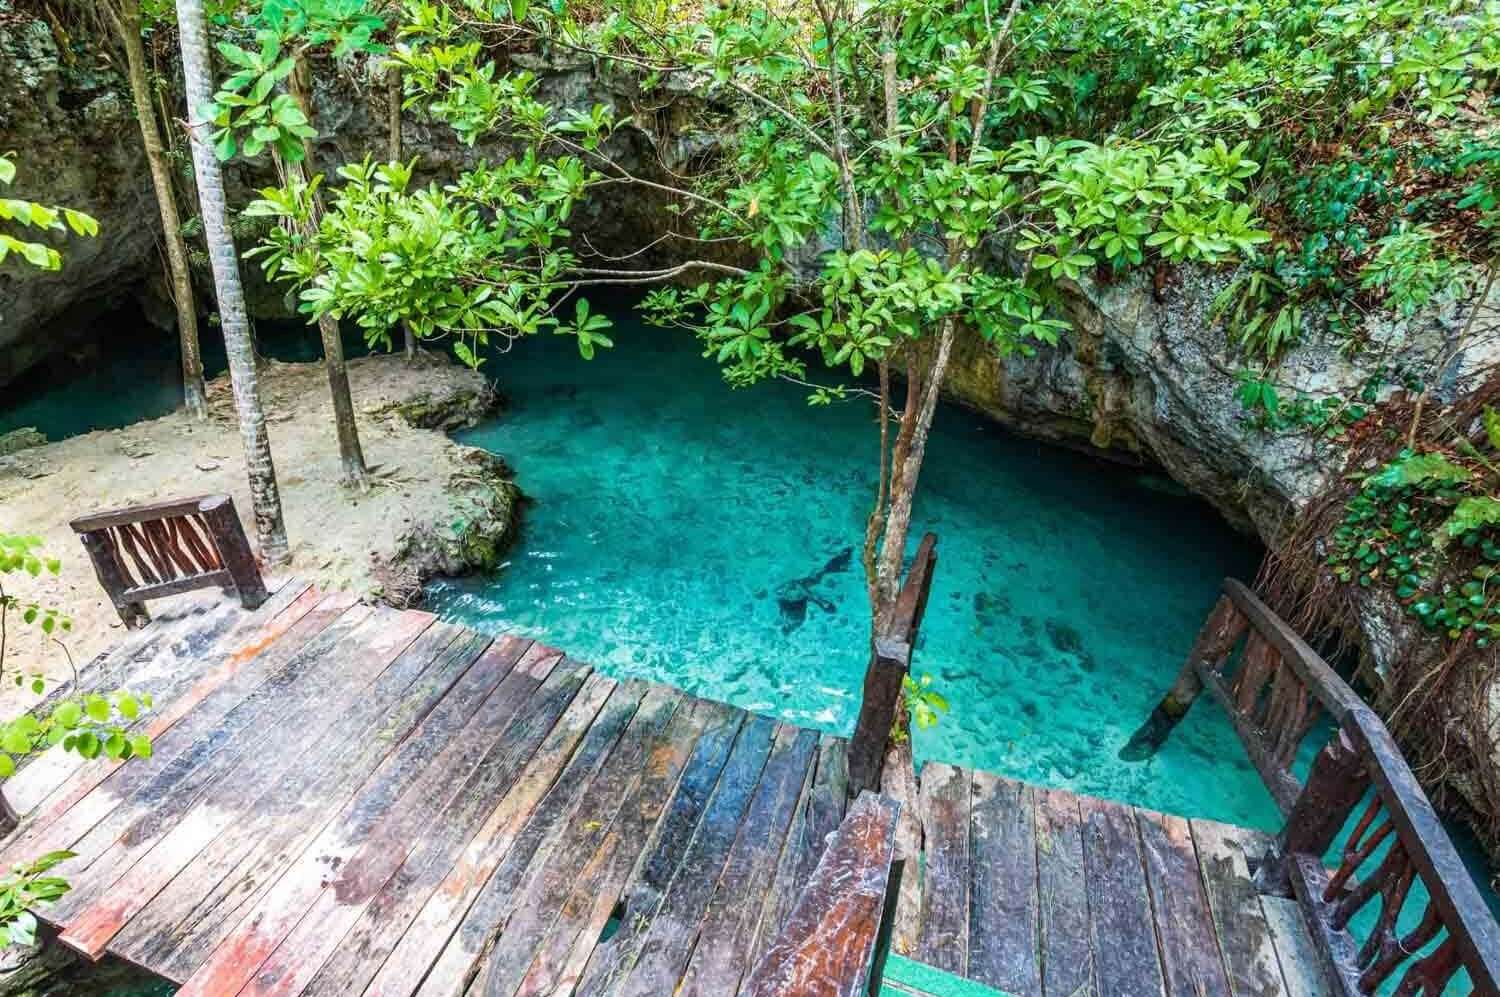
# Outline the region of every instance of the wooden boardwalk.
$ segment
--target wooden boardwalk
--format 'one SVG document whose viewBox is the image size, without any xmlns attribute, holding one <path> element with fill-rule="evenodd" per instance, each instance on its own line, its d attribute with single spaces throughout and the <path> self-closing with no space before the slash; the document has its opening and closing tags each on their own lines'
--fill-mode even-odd
<svg viewBox="0 0 1500 997">
<path fill-rule="evenodd" d="M 55 749 L 22 770 L 4 788 L 23 822 L 4 844 L 4 862 L 64 847 L 77 855 L 56 870 L 74 885 L 62 902 L 38 912 L 68 945 L 93 958 L 114 954 L 182 985 L 181 994 L 732 994 L 777 933 L 846 811 L 845 742 L 656 686 L 612 680 L 550 648 L 520 638 L 487 638 L 419 612 L 372 608 L 289 581 L 252 613 L 216 597 L 182 601 L 94 665 L 92 682 L 152 691 L 157 707 L 139 723 L 156 741 L 150 759 L 83 763 Z"/>
<path fill-rule="evenodd" d="M 483 636 L 420 612 L 375 608 L 289 580 L 254 612 L 215 595 L 184 598 L 88 668 L 86 685 L 152 692 L 157 707 L 136 722 L 155 741 L 152 757 L 119 764 L 49 750 L 5 783 L 5 797 L 22 821 L 0 850 L 6 864 L 58 848 L 77 853 L 58 869 L 74 886 L 58 904 L 38 912 L 65 944 L 94 959 L 113 954 L 182 985 L 182 994 L 570 994 L 600 995 L 859 994 L 880 918 L 891 853 L 884 822 L 895 805 L 871 796 L 847 823 L 847 742 L 656 686 L 612 679 L 536 642 Z M 1248 872 L 1266 841 L 1247 831 L 1138 810 L 931 763 L 920 781 L 925 841 L 917 909 L 896 908 L 897 948 L 908 935 L 921 963 L 1016 994 L 1241 996 L 1324 994 L 1296 902 L 1257 895 Z"/>
<path fill-rule="evenodd" d="M 918 902 L 897 909 L 896 922 L 921 962 L 1021 997 L 1085 994 L 1186 997 L 1318 997 L 1331 993 L 1297 901 L 1260 894 L 1251 880 L 1252 867 L 1264 856 L 1271 839 L 1261 833 L 1205 820 L 1193 820 L 1014 782 L 987 773 L 928 763 L 920 779 L 926 853 Z"/>
</svg>

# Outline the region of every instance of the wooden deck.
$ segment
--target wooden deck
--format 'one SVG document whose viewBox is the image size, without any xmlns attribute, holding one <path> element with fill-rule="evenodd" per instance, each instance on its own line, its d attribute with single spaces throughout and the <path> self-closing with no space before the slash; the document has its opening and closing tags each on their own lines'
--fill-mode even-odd
<svg viewBox="0 0 1500 997">
<path fill-rule="evenodd" d="M 845 742 L 659 687 L 612 680 L 552 649 L 518 638 L 490 639 L 420 613 L 372 608 L 289 581 L 254 613 L 217 600 L 186 601 L 131 637 L 92 669 L 100 684 L 151 690 L 157 708 L 140 723 L 156 739 L 153 756 L 118 765 L 49 752 L 5 786 L 23 822 L 5 844 L 4 861 L 64 847 L 78 854 L 59 868 L 74 890 L 40 917 L 60 929 L 62 942 L 94 958 L 111 953 L 183 985 L 182 994 L 311 994 L 727 994 L 772 940 L 845 813 Z"/>
<path fill-rule="evenodd" d="M 1189 819 L 1014 782 L 986 773 L 929 763 L 920 777 L 925 848 L 919 903 L 897 908 L 896 925 L 918 961 L 1019 997 L 1096 994 L 1126 997 L 1255 997 L 1331 994 L 1297 901 L 1259 894 L 1249 876 L 1271 840 L 1260 833 L 1210 821 Z"/>
<path fill-rule="evenodd" d="M 251 613 L 215 596 L 184 597 L 89 668 L 89 685 L 151 691 L 157 706 L 137 722 L 155 741 L 150 759 L 84 762 L 55 748 L 26 766 L 3 787 L 21 822 L 0 853 L 6 863 L 58 848 L 77 853 L 57 871 L 74 884 L 61 903 L 38 912 L 67 945 L 93 958 L 113 954 L 182 985 L 182 995 L 279 994 L 859 994 L 876 927 L 863 924 L 861 946 L 818 948 L 832 918 L 879 920 L 890 851 L 885 839 L 864 841 L 879 866 L 860 870 L 825 842 L 886 833 L 881 822 L 846 822 L 847 743 L 658 686 L 613 680 L 546 646 L 510 636 L 493 639 L 417 612 L 375 608 L 289 580 Z M 1264 839 L 1245 831 L 1020 785 L 986 774 L 929 764 L 921 778 L 926 842 L 918 910 L 896 909 L 896 930 L 909 930 L 920 962 L 1015 994 L 1194 995 L 1323 994 L 1296 902 L 1258 896 L 1248 875 Z M 815 989 L 806 977 L 844 962 L 845 985 Z M 808 900 L 820 892 L 836 897 L 833 915 Z M 869 816 L 896 811 L 867 796 Z M 928 992 L 895 982 L 886 993 Z"/>
</svg>

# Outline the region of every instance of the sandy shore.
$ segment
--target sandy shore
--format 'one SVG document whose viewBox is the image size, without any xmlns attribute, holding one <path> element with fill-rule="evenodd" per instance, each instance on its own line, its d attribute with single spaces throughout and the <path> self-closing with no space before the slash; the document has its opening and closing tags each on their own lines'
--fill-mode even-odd
<svg viewBox="0 0 1500 997">
<path fill-rule="evenodd" d="M 396 356 L 373 356 L 350 362 L 349 371 L 363 447 L 375 484 L 365 495 L 338 486 L 339 462 L 326 379 L 321 364 L 266 364 L 260 382 L 294 560 L 288 571 L 315 579 L 321 587 L 406 602 L 422 578 L 439 570 L 463 570 L 470 548 L 489 553 L 509 533 L 515 495 L 502 468 L 486 454 L 455 444 L 444 431 L 479 419 L 492 405 L 492 395 L 483 376 L 432 356 L 411 364 Z M 211 419 L 199 423 L 180 412 L 113 431 L 94 432 L 0 458 L 0 531 L 40 535 L 47 553 L 63 561 L 59 576 L 8 575 L 6 583 L 22 601 L 56 606 L 74 620 L 66 641 L 72 657 L 81 664 L 120 638 L 121 626 L 68 522 L 75 516 L 117 507 L 218 492 L 231 493 L 251 538 L 247 481 L 226 378 L 209 384 Z M 69 674 L 66 655 L 33 628 L 18 626 L 13 613 L 6 673 L 39 671 L 54 678 Z M 7 682 L 0 694 L 0 711 L 9 716 L 32 698 Z M 485 532 L 479 539 L 453 536 L 451 524 L 460 521 Z"/>
</svg>

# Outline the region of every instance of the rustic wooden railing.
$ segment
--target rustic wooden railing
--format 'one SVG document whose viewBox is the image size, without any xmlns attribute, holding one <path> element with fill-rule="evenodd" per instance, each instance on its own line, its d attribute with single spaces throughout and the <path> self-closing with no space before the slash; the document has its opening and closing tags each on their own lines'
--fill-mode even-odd
<svg viewBox="0 0 1500 997">
<path fill-rule="evenodd" d="M 878 792 L 886 747 L 900 699 L 904 678 L 909 671 L 913 650 L 926 606 L 937 559 L 935 534 L 927 533 L 921 540 L 900 590 L 892 623 L 875 641 L 863 686 L 861 709 L 848 749 L 849 791 L 852 798 L 862 792 Z"/>
<path fill-rule="evenodd" d="M 144 604 L 148 600 L 208 587 L 233 588 L 246 608 L 258 607 L 268 596 L 231 496 L 218 494 L 109 511 L 77 518 L 70 523 L 88 552 L 98 578 L 127 627 L 141 627 L 150 620 Z"/>
<path fill-rule="evenodd" d="M 888 798 L 865 792 L 858 797 L 826 848 L 810 880 L 800 894 L 784 926 L 755 965 L 739 992 L 747 997 L 865 997 L 890 892 L 899 804 Z"/>
<path fill-rule="evenodd" d="M 1500 996 L 1500 930 L 1427 798 L 1383 723 L 1323 659 L 1244 585 L 1231 579 L 1201 632 L 1175 685 L 1133 743 L 1159 742 L 1204 689 L 1228 712 L 1249 756 L 1286 819 L 1273 850 L 1258 867 L 1257 882 L 1266 892 L 1294 893 L 1305 911 L 1331 980 L 1344 995 L 1369 994 L 1395 980 L 1395 994 L 1440 995 L 1463 969 L 1476 995 Z M 1305 779 L 1299 776 L 1298 756 L 1312 749 L 1312 739 L 1327 736 L 1330 724 L 1334 735 L 1313 757 Z M 1323 859 L 1356 811 L 1359 817 L 1330 869 Z M 1412 889 L 1418 881 L 1426 892 L 1425 904 Z"/>
</svg>

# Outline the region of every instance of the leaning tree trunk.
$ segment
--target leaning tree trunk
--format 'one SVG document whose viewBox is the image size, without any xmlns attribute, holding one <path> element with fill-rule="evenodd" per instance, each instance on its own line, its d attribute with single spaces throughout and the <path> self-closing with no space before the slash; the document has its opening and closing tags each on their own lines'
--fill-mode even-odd
<svg viewBox="0 0 1500 997">
<path fill-rule="evenodd" d="M 208 414 L 195 304 L 185 240 L 182 234 L 172 181 L 152 104 L 141 32 L 139 0 L 119 0 L 117 5 L 107 7 L 124 49 L 129 83 L 162 224 L 179 333 L 185 407 L 195 418 L 204 419 Z"/>
<path fill-rule="evenodd" d="M 176 0 L 189 121 L 189 134 L 205 236 L 213 272 L 235 404 L 245 453 L 254 518 L 262 558 L 274 565 L 291 560 L 276 477 L 258 386 L 258 377 L 235 248 L 229 228 L 221 167 L 207 139 L 211 124 L 201 116 L 211 101 L 210 72 L 203 0 Z"/>
<path fill-rule="evenodd" d="M 336 432 L 340 451 L 343 484 L 363 491 L 369 489 L 369 480 L 356 423 L 338 320 L 326 312 L 318 321 L 326 372 L 333 405 Z M 293 96 L 310 123 L 314 119 L 310 95 L 311 72 L 305 59 L 299 55 L 288 83 Z M 304 142 L 304 162 L 284 164 L 292 178 L 306 184 L 307 176 L 305 165 L 311 154 L 311 144 Z M 318 198 L 314 194 L 314 213 L 303 232 L 304 237 L 310 242 L 316 238 L 319 210 Z"/>
<path fill-rule="evenodd" d="M 403 93 L 401 67 L 398 63 L 392 62 L 387 73 L 388 126 L 389 136 L 389 159 L 393 162 L 400 162 L 403 154 L 402 141 L 402 113 Z M 405 354 L 409 363 L 416 356 L 416 340 L 409 323 L 403 321 L 404 343 Z"/>
</svg>

